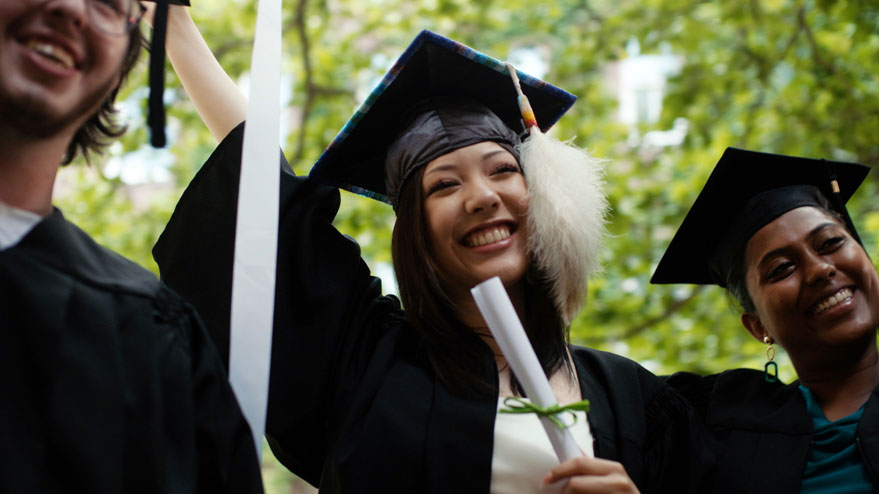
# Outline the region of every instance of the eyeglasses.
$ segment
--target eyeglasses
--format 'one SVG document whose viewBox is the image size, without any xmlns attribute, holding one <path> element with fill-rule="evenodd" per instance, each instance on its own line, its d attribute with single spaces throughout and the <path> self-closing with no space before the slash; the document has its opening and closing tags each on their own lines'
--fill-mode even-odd
<svg viewBox="0 0 879 494">
<path fill-rule="evenodd" d="M 90 21 L 95 29 L 106 34 L 115 36 L 127 34 L 137 25 L 144 13 L 144 9 L 138 0 L 86 0 Z"/>
<path fill-rule="evenodd" d="M 137 25 L 144 13 L 144 9 L 140 4 L 139 0 L 84 0 L 86 5 L 89 20 L 93 28 L 101 33 L 113 36 L 119 36 L 127 34 Z M 43 4 L 51 0 L 42 0 Z"/>
</svg>

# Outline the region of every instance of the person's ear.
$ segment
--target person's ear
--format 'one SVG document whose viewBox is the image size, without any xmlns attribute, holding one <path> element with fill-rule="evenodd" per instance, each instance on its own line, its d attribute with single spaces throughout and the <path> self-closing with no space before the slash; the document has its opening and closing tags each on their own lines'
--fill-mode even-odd
<svg viewBox="0 0 879 494">
<path fill-rule="evenodd" d="M 765 338 L 768 334 L 762 322 L 757 314 L 753 312 L 746 312 L 742 314 L 741 319 L 742 324 L 754 338 L 763 343 Z"/>
</svg>

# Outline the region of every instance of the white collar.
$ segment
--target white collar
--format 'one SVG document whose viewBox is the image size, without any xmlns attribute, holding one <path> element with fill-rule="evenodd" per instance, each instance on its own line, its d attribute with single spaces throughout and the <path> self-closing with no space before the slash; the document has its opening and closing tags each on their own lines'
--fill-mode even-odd
<svg viewBox="0 0 879 494">
<path fill-rule="evenodd" d="M 43 217 L 35 213 L 14 207 L 0 201 L 0 250 L 5 250 L 15 245 L 41 221 Z"/>
</svg>

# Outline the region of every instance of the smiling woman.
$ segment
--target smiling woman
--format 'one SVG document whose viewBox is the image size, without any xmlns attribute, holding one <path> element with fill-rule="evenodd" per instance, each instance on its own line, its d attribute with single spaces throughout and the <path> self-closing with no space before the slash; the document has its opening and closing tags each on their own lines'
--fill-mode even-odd
<svg viewBox="0 0 879 494">
<path fill-rule="evenodd" d="M 829 369 L 842 369 L 853 360 L 875 359 L 875 331 L 879 323 L 879 280 L 867 254 L 840 220 L 830 214 L 828 210 L 815 207 L 801 207 L 785 213 L 755 233 L 747 244 L 745 256 L 747 290 L 754 302 L 754 310 L 743 314 L 743 323 L 754 336 L 761 340 L 767 336 L 780 344 L 790 354 L 802 382 L 818 379 Z M 833 419 L 840 415 L 831 402 L 824 405 L 828 418 Z M 855 409 L 844 409 L 841 416 L 848 415 L 861 406 L 854 402 Z"/>
<path fill-rule="evenodd" d="M 556 203 L 557 197 L 545 197 L 528 186 L 550 160 L 526 160 L 521 149 L 527 138 L 513 80 L 503 63 L 426 30 L 419 35 L 322 155 L 308 178 L 296 177 L 282 164 L 278 269 L 267 434 L 274 453 L 288 468 L 325 492 L 477 493 L 538 492 L 568 487 L 571 492 L 683 492 L 697 471 L 687 468 L 702 457 L 691 450 L 691 410 L 666 384 L 625 358 L 567 344 L 567 318 L 584 304 L 586 282 L 562 285 L 549 273 L 533 245 L 553 243 L 532 226 L 543 221 L 580 230 L 584 223 L 601 225 L 606 210 L 598 162 L 576 149 L 588 180 L 568 180 L 584 187 L 567 200 L 575 214 L 533 214 L 535 202 Z M 199 307 L 223 353 L 228 353 L 229 288 L 235 209 L 243 111 L 205 104 L 205 96 L 223 94 L 226 78 L 207 53 L 194 53 L 196 44 L 176 45 L 174 38 L 199 39 L 172 29 L 169 45 L 172 62 L 207 123 L 223 141 L 187 189 L 154 251 L 164 279 Z M 559 464 L 536 416 L 513 417 L 498 412 L 504 398 L 523 394 L 482 319 L 468 290 L 491 276 L 501 276 L 560 403 L 590 400 L 590 412 L 582 415 L 575 434 L 585 457 Z M 339 192 L 327 183 L 390 203 L 397 214 L 391 250 L 402 300 L 381 294 L 381 285 L 361 259 L 358 246 L 331 226 L 339 204 Z M 518 73 L 544 131 L 572 106 L 575 97 L 546 83 Z M 582 281 L 597 258 L 601 229 L 585 229 L 594 242 L 578 243 L 561 258 Z M 222 101 L 235 101 L 232 85 Z M 193 92 L 192 76 L 204 82 Z"/>
<path fill-rule="evenodd" d="M 654 283 L 690 282 L 726 286 L 743 308 L 742 323 L 753 337 L 769 345 L 764 373 L 740 369 L 707 378 L 679 372 L 669 381 L 687 395 L 712 428 L 720 457 L 713 490 L 725 492 L 875 492 L 879 483 L 879 442 L 876 437 L 879 420 L 879 359 L 875 342 L 879 325 L 879 277 L 859 240 L 844 205 L 870 169 L 861 165 L 766 154 L 729 148 L 722 157 L 659 264 L 653 278 Z M 787 351 L 800 379 L 787 387 L 776 381 L 772 344 L 778 343 Z"/>
<path fill-rule="evenodd" d="M 424 168 L 421 188 L 424 205 L 430 252 L 449 291 L 458 300 L 470 300 L 469 292 L 472 287 L 493 276 L 499 276 L 507 287 L 516 287 L 524 278 L 530 264 L 530 257 L 527 247 L 525 225 L 528 207 L 528 191 L 517 158 L 494 142 L 482 142 L 458 149 L 429 162 Z M 481 324 L 476 313 L 468 316 L 476 324 Z"/>
</svg>

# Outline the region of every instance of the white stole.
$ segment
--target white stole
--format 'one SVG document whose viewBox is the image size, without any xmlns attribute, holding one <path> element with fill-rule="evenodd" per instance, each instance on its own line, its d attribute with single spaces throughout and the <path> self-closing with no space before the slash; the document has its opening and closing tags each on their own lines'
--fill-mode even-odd
<svg viewBox="0 0 879 494">
<path fill-rule="evenodd" d="M 229 370 L 230 383 L 253 433 L 257 455 L 261 458 L 263 436 L 265 428 L 274 308 L 279 198 L 279 156 L 281 36 L 282 0 L 259 0 L 251 70 L 251 87 L 243 145 L 234 255 Z"/>
</svg>

